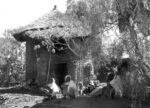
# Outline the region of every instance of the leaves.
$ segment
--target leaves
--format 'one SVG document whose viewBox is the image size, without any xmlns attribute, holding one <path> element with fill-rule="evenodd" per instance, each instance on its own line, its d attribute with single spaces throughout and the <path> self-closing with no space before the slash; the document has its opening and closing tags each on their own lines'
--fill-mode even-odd
<svg viewBox="0 0 150 108">
<path fill-rule="evenodd" d="M 5 38 L 0 38 L 0 69 L 2 73 L 1 72 L 0 77 L 3 79 L 0 82 L 0 84 L 1 86 L 6 84 L 7 82 L 7 84 L 12 83 L 16 80 L 16 82 L 20 82 L 19 81 L 23 80 L 22 75 L 25 71 L 24 67 L 25 63 L 25 46 L 22 44 L 18 42 L 12 38 L 11 38 L 7 35 L 10 33 L 6 33 L 7 37 Z M 13 78 L 14 80 L 12 80 Z"/>
<path fill-rule="evenodd" d="M 73 0 L 68 0 L 68 4 L 67 13 L 71 14 L 76 18 L 81 21 L 82 21 L 82 22 L 86 27 L 87 25 L 91 27 L 92 33 L 91 35 L 94 36 L 94 35 L 98 35 L 100 31 L 99 30 L 103 28 L 107 25 L 106 22 L 112 22 L 114 14 L 116 14 L 111 11 L 111 10 L 113 6 L 113 0 L 111 0 L 111 3 L 110 0 L 77 0 L 79 1 Z"/>
</svg>

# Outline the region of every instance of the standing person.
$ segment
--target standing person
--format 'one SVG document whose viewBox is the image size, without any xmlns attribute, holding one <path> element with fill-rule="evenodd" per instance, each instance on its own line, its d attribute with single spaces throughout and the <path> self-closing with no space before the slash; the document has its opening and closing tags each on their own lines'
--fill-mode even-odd
<svg viewBox="0 0 150 108">
<path fill-rule="evenodd" d="M 66 75 L 65 78 L 65 82 L 62 86 L 63 90 L 63 95 L 64 93 L 65 98 L 74 98 L 75 99 L 76 98 L 78 94 L 77 93 L 77 87 L 74 81 L 72 80 L 70 75 Z"/>
</svg>

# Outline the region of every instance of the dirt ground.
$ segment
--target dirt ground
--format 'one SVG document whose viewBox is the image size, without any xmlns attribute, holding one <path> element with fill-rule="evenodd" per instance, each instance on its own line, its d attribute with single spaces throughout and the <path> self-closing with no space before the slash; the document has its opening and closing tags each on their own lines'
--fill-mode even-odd
<svg viewBox="0 0 150 108">
<path fill-rule="evenodd" d="M 23 89 L 0 89 L 0 96 L 2 96 L 4 100 L 3 103 L 1 98 L 0 103 L 0 108 L 130 108 L 131 103 L 129 99 L 123 98 L 116 98 L 113 100 L 109 98 L 103 97 L 80 97 L 76 99 L 65 100 L 65 99 L 46 100 L 44 96 L 39 93 L 35 91 L 31 91 Z M 150 100 L 147 100 L 147 102 L 143 103 L 143 108 L 150 108 Z"/>
</svg>

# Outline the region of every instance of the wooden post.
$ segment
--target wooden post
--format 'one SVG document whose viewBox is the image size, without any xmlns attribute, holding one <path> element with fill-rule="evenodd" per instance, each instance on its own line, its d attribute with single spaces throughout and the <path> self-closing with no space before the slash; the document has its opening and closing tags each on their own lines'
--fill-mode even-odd
<svg viewBox="0 0 150 108">
<path fill-rule="evenodd" d="M 49 59 L 48 68 L 47 79 L 47 83 L 49 79 L 49 73 L 51 66 L 51 52 L 50 50 Z"/>
</svg>

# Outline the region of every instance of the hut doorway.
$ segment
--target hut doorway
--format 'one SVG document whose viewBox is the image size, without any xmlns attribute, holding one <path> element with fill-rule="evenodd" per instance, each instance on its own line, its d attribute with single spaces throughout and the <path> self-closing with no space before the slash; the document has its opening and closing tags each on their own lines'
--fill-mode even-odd
<svg viewBox="0 0 150 108">
<path fill-rule="evenodd" d="M 55 68 L 54 73 L 55 71 L 56 82 L 59 86 L 63 84 L 64 83 L 64 79 L 67 74 L 68 74 L 67 63 L 58 63 L 60 64 L 55 64 Z"/>
</svg>

